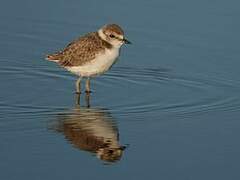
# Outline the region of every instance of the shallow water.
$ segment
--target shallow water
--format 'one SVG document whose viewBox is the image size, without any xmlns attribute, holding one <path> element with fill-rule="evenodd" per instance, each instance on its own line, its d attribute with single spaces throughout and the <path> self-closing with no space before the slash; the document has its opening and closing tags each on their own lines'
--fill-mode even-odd
<svg viewBox="0 0 240 180">
<path fill-rule="evenodd" d="M 10 1 L 2 2 L 0 8 L 0 53 L 0 80 L 1 84 L 0 107 L 0 179 L 71 179 L 75 178 L 90 179 L 194 179 L 240 179 L 238 170 L 240 145 L 239 141 L 240 131 L 240 101 L 239 92 L 240 88 L 239 61 L 240 56 L 239 45 L 240 15 L 239 2 L 234 0 L 226 1 L 168 1 L 164 0 L 158 1 L 89 1 L 85 2 L 73 1 L 33 1 L 24 0 L 17 2 Z M 121 57 L 117 64 L 106 74 L 92 81 L 93 92 L 89 98 L 82 94 L 80 98 L 80 106 L 75 104 L 78 99 L 74 93 L 75 77 L 53 63 L 44 60 L 44 55 L 62 48 L 71 40 L 89 31 L 94 31 L 102 25 L 109 22 L 119 23 L 125 30 L 128 38 L 134 45 L 123 47 Z"/>
</svg>

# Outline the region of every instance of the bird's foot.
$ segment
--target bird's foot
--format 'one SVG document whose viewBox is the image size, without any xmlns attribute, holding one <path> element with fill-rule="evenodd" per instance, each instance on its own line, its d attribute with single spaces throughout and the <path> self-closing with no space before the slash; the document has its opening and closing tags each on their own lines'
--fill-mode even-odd
<svg viewBox="0 0 240 180">
<path fill-rule="evenodd" d="M 87 94 L 91 94 L 93 92 L 90 90 L 86 90 L 85 93 Z"/>
</svg>

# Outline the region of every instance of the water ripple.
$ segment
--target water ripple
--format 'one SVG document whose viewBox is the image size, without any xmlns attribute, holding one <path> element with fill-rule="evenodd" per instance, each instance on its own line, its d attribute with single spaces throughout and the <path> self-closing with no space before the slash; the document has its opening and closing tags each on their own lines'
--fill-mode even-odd
<svg viewBox="0 0 240 180">
<path fill-rule="evenodd" d="M 110 105 L 113 112 L 117 113 L 122 116 L 147 113 L 174 114 L 189 116 L 194 113 L 206 113 L 214 111 L 236 111 L 240 109 L 240 101 L 237 95 L 240 88 L 239 83 L 233 80 L 206 76 L 202 74 L 193 74 L 186 76 L 182 73 L 176 73 L 172 70 L 161 68 L 146 68 L 124 67 L 114 67 L 111 71 L 102 77 L 103 78 L 96 83 L 102 88 L 109 86 L 114 89 L 118 89 L 116 96 L 125 98 L 127 93 L 128 95 L 127 100 L 116 101 L 112 101 Z M 49 67 L 44 63 L 37 67 L 27 64 L 21 64 L 25 66 L 6 66 L 2 68 L 0 74 L 16 76 L 21 81 L 28 79 L 57 79 L 66 79 L 74 81 L 74 77 L 59 68 L 52 66 Z M 44 106 L 35 106 L 32 104 L 29 106 L 20 103 L 19 107 L 21 111 L 14 113 L 17 115 L 32 113 L 36 111 L 37 114 L 46 114 L 59 108 Z M 5 107 L 10 109 L 15 107 L 6 103 L 0 104 L 1 108 Z M 123 86 L 132 88 L 128 90 L 125 89 L 121 92 Z M 95 101 L 101 103 L 100 99 Z"/>
<path fill-rule="evenodd" d="M 189 115 L 193 113 L 205 113 L 215 111 L 237 111 L 240 107 L 240 102 L 237 93 L 240 88 L 239 83 L 233 80 L 211 77 L 202 75 L 192 74 L 192 76 L 185 76 L 181 74 L 177 74 L 169 70 L 160 68 L 146 68 L 142 69 L 121 67 L 115 69 L 109 74 L 106 76 L 111 80 L 110 83 L 125 81 L 127 83 L 131 83 L 135 84 L 137 89 L 142 88 L 154 87 L 155 91 L 151 91 L 152 95 L 145 98 L 136 98 L 133 103 L 130 96 L 129 100 L 113 108 L 117 108 L 116 112 L 122 115 L 148 113 L 158 112 L 162 113 L 175 114 Z M 170 96 L 167 94 L 159 94 L 158 90 L 165 89 L 169 90 L 169 93 L 173 92 L 177 93 Z M 174 101 L 171 102 L 163 100 L 166 95 Z M 178 97 L 183 96 L 183 99 Z"/>
</svg>

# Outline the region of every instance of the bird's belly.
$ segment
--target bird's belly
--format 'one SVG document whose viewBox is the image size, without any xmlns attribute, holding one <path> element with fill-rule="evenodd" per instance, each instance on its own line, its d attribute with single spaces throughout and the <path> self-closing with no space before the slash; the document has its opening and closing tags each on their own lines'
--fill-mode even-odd
<svg viewBox="0 0 240 180">
<path fill-rule="evenodd" d="M 95 59 L 90 61 L 90 62 L 85 64 L 81 66 L 75 66 L 66 68 L 71 72 L 77 75 L 84 77 L 96 76 L 102 74 L 111 68 L 111 67 L 115 62 L 117 58 L 119 55 L 119 50 L 115 51 L 111 50 L 106 50 L 104 54 L 98 55 Z"/>
</svg>

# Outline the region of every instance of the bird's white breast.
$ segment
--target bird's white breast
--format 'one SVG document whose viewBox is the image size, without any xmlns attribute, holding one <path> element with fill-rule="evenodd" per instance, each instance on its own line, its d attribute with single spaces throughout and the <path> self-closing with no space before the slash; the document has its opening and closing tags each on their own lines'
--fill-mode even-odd
<svg viewBox="0 0 240 180">
<path fill-rule="evenodd" d="M 96 56 L 96 58 L 81 66 L 66 67 L 71 72 L 80 76 L 85 77 L 96 76 L 102 74 L 108 70 L 109 70 L 116 60 L 119 55 L 119 52 L 120 48 L 114 48 L 110 49 L 107 49 L 102 53 Z"/>
</svg>

